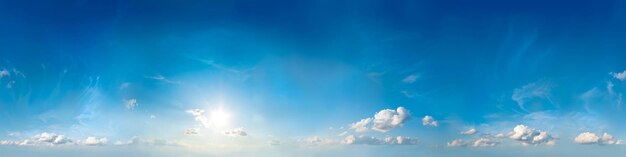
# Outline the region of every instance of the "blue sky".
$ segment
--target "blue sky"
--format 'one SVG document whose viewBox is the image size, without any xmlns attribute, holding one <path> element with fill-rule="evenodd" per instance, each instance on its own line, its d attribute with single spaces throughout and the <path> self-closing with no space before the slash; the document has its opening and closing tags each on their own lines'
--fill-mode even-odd
<svg viewBox="0 0 626 157">
<path fill-rule="evenodd" d="M 282 1 L 224 0 L 175 2 L 171 1 L 26 1 L 0 1 L 0 151 L 11 156 L 120 156 L 403 156 L 410 153 L 428 156 L 613 156 L 626 153 L 626 132 L 623 94 L 626 86 L 626 2 L 618 0 L 594 1 L 483 0 L 349 1 Z"/>
</svg>

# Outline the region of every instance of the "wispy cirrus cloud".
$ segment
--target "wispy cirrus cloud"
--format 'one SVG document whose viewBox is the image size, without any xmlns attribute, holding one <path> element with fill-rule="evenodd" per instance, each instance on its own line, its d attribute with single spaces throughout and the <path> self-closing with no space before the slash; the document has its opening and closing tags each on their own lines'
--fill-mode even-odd
<svg viewBox="0 0 626 157">
<path fill-rule="evenodd" d="M 172 84 L 178 84 L 182 83 L 179 81 L 175 81 L 171 80 L 160 74 L 156 74 L 158 75 L 150 76 L 143 76 L 146 77 L 144 78 L 151 79 L 167 83 Z"/>
<path fill-rule="evenodd" d="M 542 100 L 546 100 L 550 103 L 552 103 L 551 97 L 551 93 L 553 86 L 553 85 L 547 82 L 541 81 L 537 82 L 527 84 L 520 88 L 516 88 L 513 92 L 511 99 L 515 101 L 520 109 L 527 112 L 531 112 L 529 110 L 526 106 L 528 103 L 535 102 L 541 102 Z"/>
</svg>

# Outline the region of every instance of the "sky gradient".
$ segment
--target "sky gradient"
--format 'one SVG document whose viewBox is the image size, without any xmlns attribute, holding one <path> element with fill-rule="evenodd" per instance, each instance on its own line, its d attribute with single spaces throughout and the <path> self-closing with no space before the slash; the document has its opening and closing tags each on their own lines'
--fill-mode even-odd
<svg viewBox="0 0 626 157">
<path fill-rule="evenodd" d="M 537 0 L 407 0 L 387 1 L 365 0 L 358 1 L 316 0 L 309 1 L 195 0 L 182 2 L 150 0 L 120 1 L 113 0 L 21 1 L 0 0 L 0 153 L 15 157 L 60 156 L 286 156 L 433 156 L 437 157 L 478 156 L 569 156 L 618 156 L 626 153 L 626 116 L 623 97 L 626 85 L 626 0 L 578 0 L 545 2 Z"/>
</svg>

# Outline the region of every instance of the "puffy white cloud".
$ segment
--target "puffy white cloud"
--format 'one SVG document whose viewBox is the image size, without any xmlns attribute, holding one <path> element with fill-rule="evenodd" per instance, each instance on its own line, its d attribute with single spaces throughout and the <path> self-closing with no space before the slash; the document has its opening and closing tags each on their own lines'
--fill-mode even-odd
<svg viewBox="0 0 626 157">
<path fill-rule="evenodd" d="M 404 123 L 410 119 L 410 114 L 408 110 L 403 107 L 399 107 L 395 110 L 389 109 L 384 109 L 376 113 L 373 118 L 366 118 L 354 123 L 350 124 L 350 129 L 355 130 L 355 132 L 364 132 L 369 130 L 368 127 L 371 123 L 371 129 L 377 131 L 382 132 L 386 132 L 391 130 L 395 128 L 403 126 Z"/>
<path fill-rule="evenodd" d="M 352 129 L 356 131 L 357 132 L 364 132 L 368 131 L 368 128 L 367 128 L 369 124 L 372 120 L 372 118 L 365 118 L 367 119 L 363 119 L 358 122 L 354 123 L 353 122 L 350 126 L 350 129 Z"/>
<path fill-rule="evenodd" d="M 535 145 L 542 144 L 553 145 L 555 142 L 555 137 L 551 135 L 546 132 L 541 132 L 536 130 L 536 129 L 523 125 L 518 125 L 512 129 L 514 130 L 507 135 L 511 139 L 523 142 L 524 145 L 528 145 L 532 144 Z"/>
<path fill-rule="evenodd" d="M 21 146 L 30 145 L 47 145 L 52 146 L 56 145 L 69 144 L 73 144 L 76 142 L 64 135 L 60 135 L 53 133 L 43 132 L 43 133 L 35 135 L 28 139 L 26 139 L 15 141 L 4 140 L 0 142 L 0 145 L 17 145 Z"/>
<path fill-rule="evenodd" d="M 525 106 L 526 103 L 533 100 L 540 99 L 546 99 L 550 100 L 551 91 L 552 87 L 550 84 L 543 82 L 539 82 L 535 83 L 530 83 L 520 88 L 516 88 L 513 93 L 512 97 L 512 100 L 516 101 L 521 110 L 528 111 Z"/>
<path fill-rule="evenodd" d="M 396 139 L 395 143 L 401 145 L 413 145 L 418 143 L 418 141 L 419 140 L 408 137 L 398 136 L 394 139 Z"/>
<path fill-rule="evenodd" d="M 83 144 L 89 146 L 98 146 L 105 145 L 108 141 L 108 139 L 106 138 L 89 137 L 88 137 L 84 140 Z"/>
<path fill-rule="evenodd" d="M 36 135 L 32 138 L 35 143 L 43 143 L 56 145 L 61 144 L 72 143 L 72 140 L 63 135 L 58 135 L 54 133 L 51 133 L 46 132 Z"/>
<path fill-rule="evenodd" d="M 407 110 L 403 107 L 398 107 L 396 110 L 386 109 L 380 111 L 375 114 L 374 117 L 372 129 L 381 132 L 385 132 L 390 131 L 390 130 L 403 125 L 404 123 L 410 119 L 410 114 L 408 110 Z"/>
<path fill-rule="evenodd" d="M 626 80 L 626 70 L 620 73 L 618 72 L 619 73 L 610 72 L 609 74 L 613 76 L 615 78 L 621 81 L 622 81 Z"/>
<path fill-rule="evenodd" d="M 138 104 L 136 99 L 127 99 L 123 100 L 123 101 L 125 108 L 133 110 L 131 109 L 133 109 L 138 106 Z"/>
<path fill-rule="evenodd" d="M 436 121 L 432 116 L 428 116 L 428 115 L 422 118 L 422 125 L 427 126 L 432 126 L 437 127 L 439 125 L 438 121 Z"/>
<path fill-rule="evenodd" d="M 146 145 L 161 146 L 183 146 L 185 145 L 176 142 L 172 142 L 167 140 L 161 139 L 144 139 L 137 136 L 133 136 L 130 140 L 124 141 L 117 141 L 113 144 L 119 146 L 142 145 Z"/>
<path fill-rule="evenodd" d="M 588 132 L 584 132 L 580 134 L 575 138 L 574 137 L 574 142 L 580 144 L 597 144 L 604 145 L 619 144 L 623 144 L 623 141 L 621 140 L 617 140 L 611 135 L 607 133 L 604 133 L 601 137 L 595 134 L 595 133 Z"/>
<path fill-rule="evenodd" d="M 359 144 L 372 145 L 376 145 L 383 144 L 386 143 L 382 140 L 374 137 L 364 136 L 359 136 L 349 135 L 344 139 L 343 144 Z"/>
<path fill-rule="evenodd" d="M 477 133 L 477 130 L 475 128 L 471 128 L 471 129 L 461 132 L 460 134 L 469 135 L 473 135 Z"/>
<path fill-rule="evenodd" d="M 242 128 L 237 128 L 237 129 L 225 131 L 224 132 L 225 135 L 233 136 L 237 137 L 235 136 L 247 136 L 247 133 L 245 131 L 244 132 Z"/>
<path fill-rule="evenodd" d="M 188 135 L 193 135 L 198 134 L 199 129 L 197 128 L 189 128 L 185 130 L 185 134 Z"/>
<path fill-rule="evenodd" d="M 414 83 L 419 77 L 419 75 L 415 74 L 411 74 L 413 75 L 406 76 L 402 81 L 402 82 L 412 84 L 410 83 Z"/>
</svg>

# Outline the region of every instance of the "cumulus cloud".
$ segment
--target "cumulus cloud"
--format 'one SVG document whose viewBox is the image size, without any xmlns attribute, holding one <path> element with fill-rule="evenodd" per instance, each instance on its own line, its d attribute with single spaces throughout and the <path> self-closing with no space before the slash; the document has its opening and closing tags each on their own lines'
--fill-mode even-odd
<svg viewBox="0 0 626 157">
<path fill-rule="evenodd" d="M 422 118 L 422 125 L 425 126 L 430 126 L 437 127 L 439 125 L 438 121 L 436 121 L 432 116 L 428 116 L 428 115 Z"/>
<path fill-rule="evenodd" d="M 225 135 L 234 136 L 234 137 L 241 136 L 247 136 L 247 133 L 245 131 L 244 132 L 242 128 L 237 128 L 237 129 L 225 131 L 224 132 Z"/>
<path fill-rule="evenodd" d="M 358 122 L 354 123 L 353 122 L 350 126 L 350 129 L 352 129 L 356 131 L 357 132 L 364 132 L 368 131 L 367 125 L 368 126 L 372 120 L 372 118 L 365 118 L 367 119 L 363 119 Z"/>
<path fill-rule="evenodd" d="M 596 144 L 605 145 L 618 144 L 622 144 L 625 143 L 621 140 L 617 140 L 611 135 L 607 133 L 604 133 L 601 137 L 595 134 L 595 133 L 588 132 L 584 132 L 580 134 L 575 138 L 574 137 L 574 142 L 580 144 Z"/>
<path fill-rule="evenodd" d="M 105 145 L 108 141 L 108 139 L 106 138 L 89 137 L 87 137 L 83 143 L 84 145 L 91 146 L 98 146 Z"/>
<path fill-rule="evenodd" d="M 355 130 L 355 132 L 364 132 L 369 130 L 368 127 L 371 123 L 371 129 L 377 131 L 382 132 L 386 132 L 391 130 L 395 128 L 403 126 L 404 123 L 410 119 L 410 114 L 408 110 L 403 107 L 399 107 L 395 110 L 389 109 L 384 109 L 376 113 L 373 118 L 369 118 L 363 119 L 357 122 L 350 124 L 350 129 Z"/>
<path fill-rule="evenodd" d="M 471 129 L 461 132 L 461 134 L 468 135 L 473 135 L 477 133 L 477 130 L 475 128 L 471 128 Z"/>
<path fill-rule="evenodd" d="M 419 77 L 420 76 L 416 74 L 412 74 L 410 75 L 405 77 L 402 81 L 402 82 L 411 84 L 415 82 Z"/>
<path fill-rule="evenodd" d="M 410 115 L 408 110 L 407 110 L 403 107 L 398 107 L 395 111 L 390 109 L 385 109 L 378 112 L 374 115 L 374 117 L 372 129 L 381 132 L 385 132 L 389 131 L 394 128 L 402 126 L 404 123 L 410 119 Z"/>
<path fill-rule="evenodd" d="M 193 135 L 198 134 L 199 129 L 197 128 L 188 128 L 187 130 L 186 128 L 185 134 L 188 135 Z"/>
<path fill-rule="evenodd" d="M 626 80 L 626 70 L 622 72 L 620 73 L 621 72 L 614 73 L 616 72 L 610 72 L 609 74 L 613 76 L 615 78 L 621 81 L 622 81 Z"/>
<path fill-rule="evenodd" d="M 52 146 L 57 145 L 68 144 L 72 144 L 76 143 L 75 141 L 71 139 L 64 135 L 61 135 L 53 133 L 43 132 L 43 133 L 33 136 L 28 139 L 26 139 L 15 141 L 3 140 L 0 144 L 3 145 L 17 145 L 21 146 L 30 145 L 47 145 Z"/>
<path fill-rule="evenodd" d="M 57 145 L 60 144 L 72 143 L 72 140 L 63 135 L 58 135 L 54 133 L 51 133 L 45 132 L 34 136 L 32 139 L 35 143 L 41 143 Z"/>
<path fill-rule="evenodd" d="M 555 144 L 555 137 L 551 135 L 546 132 L 539 131 L 533 128 L 523 125 L 518 125 L 512 129 L 514 130 L 508 134 L 509 138 L 514 140 L 524 142 L 521 144 L 528 145 L 536 145 L 540 144 L 553 145 Z"/>
<path fill-rule="evenodd" d="M 124 105 L 127 109 L 131 109 L 131 110 L 138 106 L 137 100 L 135 99 L 125 99 L 124 101 L 123 99 Z"/>
</svg>

